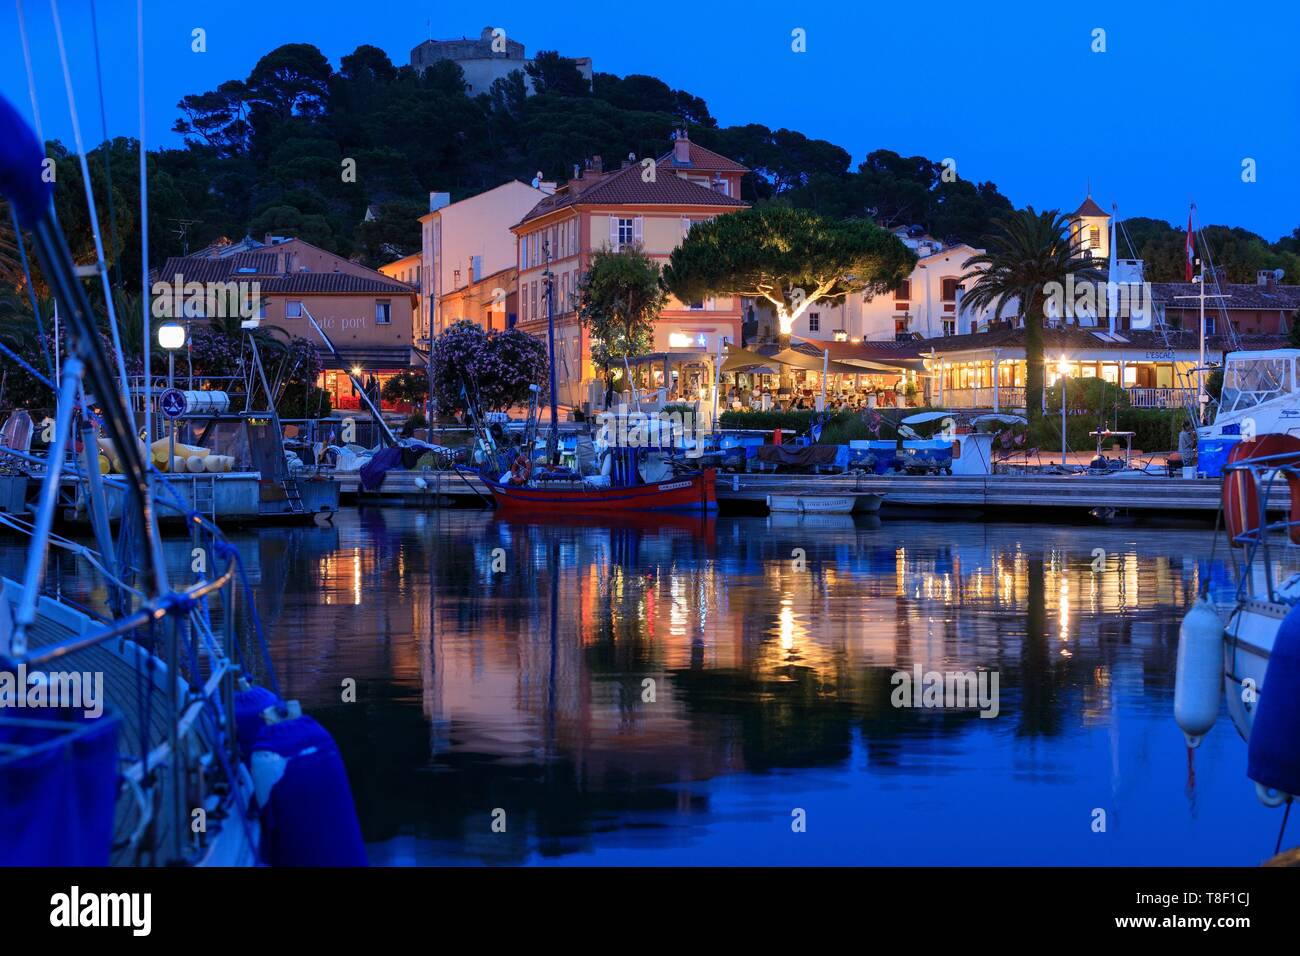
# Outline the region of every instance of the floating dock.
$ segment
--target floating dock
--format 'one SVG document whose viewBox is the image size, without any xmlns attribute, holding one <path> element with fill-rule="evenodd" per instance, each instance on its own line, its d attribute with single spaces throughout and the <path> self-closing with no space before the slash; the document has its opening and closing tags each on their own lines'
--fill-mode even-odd
<svg viewBox="0 0 1300 956">
<path fill-rule="evenodd" d="M 338 510 L 340 495 L 338 483 L 328 479 L 309 477 L 282 482 L 263 480 L 258 472 L 205 473 L 168 473 L 166 480 L 172 494 L 160 492 L 157 496 L 157 513 L 159 520 L 184 520 L 185 514 L 180 507 L 202 514 L 217 522 L 244 523 L 272 520 L 309 520 L 318 515 L 329 515 Z M 59 503 L 64 521 L 88 524 L 90 517 L 84 484 L 72 475 L 61 479 Z M 116 522 L 120 517 L 126 491 L 119 482 L 105 482 L 104 499 L 109 519 Z"/>
<path fill-rule="evenodd" d="M 882 493 L 885 511 L 901 508 L 993 510 L 1031 508 L 1088 512 L 1094 509 L 1110 509 L 1122 513 L 1199 513 L 1211 519 L 1219 507 L 1221 482 L 1217 479 L 1188 479 L 1147 476 L 1041 475 L 945 476 L 906 475 L 864 476 L 834 475 L 816 476 L 741 474 L 724 474 L 718 476 L 717 495 L 720 503 L 763 505 L 768 494 L 835 493 Z M 1273 499 L 1279 510 L 1289 506 L 1284 487 L 1277 487 Z"/>
<path fill-rule="evenodd" d="M 884 495 L 884 514 L 905 510 L 1006 511 L 1029 520 L 1046 512 L 1082 515 L 1097 509 L 1108 509 L 1119 515 L 1194 515 L 1212 521 L 1219 508 L 1221 483 L 1218 479 L 1190 479 L 1147 476 L 1045 475 L 939 476 L 911 475 L 795 475 L 721 472 L 717 478 L 717 496 L 722 512 L 765 512 L 768 495 Z M 474 475 L 440 471 L 391 470 L 377 491 L 361 492 L 357 476 L 338 475 L 343 494 L 358 502 L 430 507 L 482 504 L 491 499 L 489 489 Z M 1270 499 L 1279 511 L 1290 507 L 1285 485 L 1275 486 Z"/>
</svg>

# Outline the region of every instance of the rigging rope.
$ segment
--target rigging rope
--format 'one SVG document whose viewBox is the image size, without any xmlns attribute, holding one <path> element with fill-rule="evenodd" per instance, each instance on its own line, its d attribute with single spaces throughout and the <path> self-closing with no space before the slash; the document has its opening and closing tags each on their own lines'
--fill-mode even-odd
<svg viewBox="0 0 1300 956">
<path fill-rule="evenodd" d="M 53 366 L 45 333 L 43 321 L 31 276 L 30 267 L 25 248 L 25 242 L 20 222 L 18 218 L 16 208 L 10 204 L 10 211 L 15 233 L 15 243 L 18 249 L 26 286 L 30 302 L 34 315 L 38 333 L 38 342 L 48 372 L 53 376 Z"/>
<path fill-rule="evenodd" d="M 151 353 L 152 338 L 150 325 L 149 240 L 145 114 L 144 30 L 143 0 L 137 0 L 137 44 L 139 119 L 139 178 L 141 250 L 141 282 L 143 387 L 144 420 L 145 434 L 152 440 L 152 406 Z"/>
<path fill-rule="evenodd" d="M 96 79 L 101 117 L 103 164 L 106 181 L 106 190 L 111 248 L 117 251 L 118 247 L 110 157 L 111 153 L 105 106 L 95 0 L 90 0 L 90 20 L 92 31 Z M 121 258 L 120 252 L 114 259 L 114 269 L 117 287 L 122 287 Z"/>
<path fill-rule="evenodd" d="M 22 0 L 15 0 L 23 55 L 33 112 L 35 130 L 43 152 L 45 143 L 42 127 L 29 45 L 26 27 L 26 23 Z"/>
<path fill-rule="evenodd" d="M 111 337 L 117 362 L 119 381 L 124 405 L 130 408 L 130 398 L 126 372 L 126 367 L 107 270 L 97 208 L 77 110 L 59 12 L 57 0 L 50 0 L 51 8 L 77 152 L 88 206 L 90 223 L 97 259 L 97 270 L 100 276 Z"/>
</svg>

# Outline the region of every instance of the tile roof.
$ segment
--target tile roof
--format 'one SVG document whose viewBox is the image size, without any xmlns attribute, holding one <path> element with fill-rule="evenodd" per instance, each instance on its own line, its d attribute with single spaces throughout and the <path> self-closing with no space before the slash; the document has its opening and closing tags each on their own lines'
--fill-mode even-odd
<svg viewBox="0 0 1300 956">
<path fill-rule="evenodd" d="M 1089 216 L 1090 217 L 1103 217 L 1109 215 L 1088 195 L 1085 200 L 1073 214 L 1073 217 Z"/>
<path fill-rule="evenodd" d="M 1107 342 L 1095 333 L 1105 333 L 1106 328 L 1048 327 L 1043 330 L 1044 351 L 1048 354 L 1087 350 L 1137 350 L 1161 352 L 1169 349 L 1195 351 L 1199 345 L 1197 332 L 1193 330 L 1123 330 L 1116 333 L 1126 341 Z M 932 347 L 936 352 L 947 353 L 1002 347 L 1023 348 L 1024 329 L 1004 325 L 987 331 L 914 340 L 919 355 L 928 355 Z M 1261 334 L 1237 336 L 1242 348 L 1263 349 L 1286 346 L 1286 336 Z M 1207 349 L 1217 352 L 1229 350 L 1233 347 L 1227 336 L 1206 337 Z"/>
<path fill-rule="evenodd" d="M 243 253 L 224 259 L 210 259 L 194 256 L 169 258 L 154 275 L 155 281 L 171 282 L 179 274 L 184 282 L 223 282 L 238 281 L 257 282 L 263 294 L 378 294 L 411 295 L 415 287 L 375 272 L 372 277 L 340 272 L 299 272 L 284 274 L 276 271 L 279 257 L 273 253 Z M 254 270 L 245 273 L 241 269 Z"/>
<path fill-rule="evenodd" d="M 260 280 L 263 292 L 274 294 L 316 294 L 347 293 L 411 295 L 416 291 L 412 285 L 385 277 L 378 279 L 341 272 L 323 273 L 299 272 Z"/>
<path fill-rule="evenodd" d="M 724 156 L 693 142 L 689 143 L 688 163 L 680 164 L 675 159 L 675 150 L 671 149 L 657 159 L 657 164 L 675 169 L 696 169 L 702 171 L 714 171 L 748 173 L 748 168 Z"/>
<path fill-rule="evenodd" d="M 828 351 L 831 358 L 835 360 L 848 359 L 878 360 L 885 361 L 916 357 L 920 356 L 919 339 L 900 340 L 882 340 L 862 342 L 813 341 L 805 340 L 793 346 L 803 351 L 814 352 L 819 355 L 824 350 Z"/>
<path fill-rule="evenodd" d="M 677 175 L 657 175 L 653 182 L 645 182 L 641 176 L 642 168 L 640 164 L 633 164 L 611 172 L 577 192 L 568 187 L 542 199 L 521 219 L 520 224 L 561 209 L 579 205 L 678 205 L 746 208 L 749 203 L 686 180 Z"/>
<path fill-rule="evenodd" d="M 1293 311 L 1300 308 L 1300 285 L 1279 285 L 1271 289 L 1263 285 L 1243 283 L 1226 283 L 1221 288 L 1225 299 L 1211 299 L 1207 291 L 1207 311 L 1211 309 L 1217 312 L 1220 303 L 1229 310 L 1274 310 Z M 1193 283 L 1153 283 L 1151 287 L 1154 300 L 1169 307 L 1183 309 L 1200 307 L 1194 299 L 1176 300 L 1176 296 L 1198 296 L 1198 286 Z"/>
</svg>

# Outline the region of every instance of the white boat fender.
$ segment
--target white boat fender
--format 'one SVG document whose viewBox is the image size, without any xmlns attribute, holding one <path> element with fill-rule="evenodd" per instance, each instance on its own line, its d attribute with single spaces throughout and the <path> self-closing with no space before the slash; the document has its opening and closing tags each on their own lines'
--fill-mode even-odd
<svg viewBox="0 0 1300 956">
<path fill-rule="evenodd" d="M 1263 784 L 1256 782 L 1255 785 L 1257 797 L 1261 804 L 1270 808 L 1276 808 L 1284 804 L 1291 799 L 1291 795 L 1279 790 L 1268 787 Z"/>
<path fill-rule="evenodd" d="M 1196 748 L 1201 739 L 1213 726 L 1218 716 L 1223 692 L 1223 622 L 1207 596 L 1202 596 L 1184 617 L 1180 626 L 1177 656 L 1174 701 L 1175 720 L 1184 733 L 1189 747 Z"/>
<path fill-rule="evenodd" d="M 289 759 L 271 751 L 259 750 L 252 754 L 250 761 L 256 799 L 259 806 L 265 806 L 274 787 L 284 775 Z"/>
</svg>

